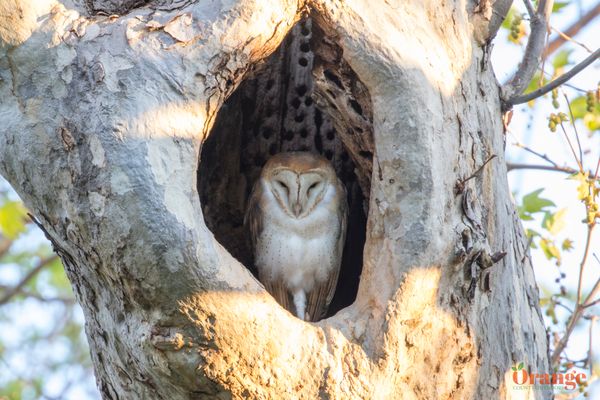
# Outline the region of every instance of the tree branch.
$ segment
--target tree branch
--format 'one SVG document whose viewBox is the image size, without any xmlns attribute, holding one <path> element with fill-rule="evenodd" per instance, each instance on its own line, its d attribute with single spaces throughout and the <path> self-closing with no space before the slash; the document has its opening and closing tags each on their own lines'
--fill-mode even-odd
<svg viewBox="0 0 600 400">
<path fill-rule="evenodd" d="M 581 297 L 583 278 L 583 272 L 588 258 L 594 225 L 588 225 L 588 230 L 584 252 L 580 266 L 576 302 L 575 309 L 568 322 L 565 333 L 558 342 L 551 356 L 551 362 L 552 366 L 557 366 L 560 356 L 560 355 L 565 348 L 574 329 L 577 323 L 582 316 L 586 308 L 590 306 L 594 298 L 600 289 L 600 279 L 597 280 L 589 294 L 586 296 L 585 300 L 581 301 Z"/>
<path fill-rule="evenodd" d="M 572 110 L 571 103 L 568 97 L 565 92 L 565 94 L 563 94 L 567 104 L 569 111 L 570 118 L 570 122 L 575 134 L 577 142 L 579 153 L 580 167 L 583 172 L 583 152 L 578 132 L 577 127 L 575 123 L 575 118 Z M 561 123 L 561 127 L 563 127 L 563 131 L 564 131 L 564 127 L 562 125 L 562 121 Z M 565 134 L 566 136 L 566 131 Z"/>
<path fill-rule="evenodd" d="M 507 170 L 509 171 L 521 169 L 525 169 L 542 170 L 567 173 L 570 174 L 574 174 L 578 172 L 578 170 L 572 168 L 566 167 L 555 166 L 537 165 L 533 164 L 511 163 L 507 163 Z"/>
<path fill-rule="evenodd" d="M 534 91 L 524 95 L 514 97 L 504 101 L 504 106 L 508 108 L 514 105 L 521 104 L 542 96 L 569 80 L 588 66 L 593 62 L 600 57 L 600 47 L 589 56 L 566 73 L 544 86 Z"/>
<path fill-rule="evenodd" d="M 560 125 L 562 131 L 571 151 L 577 164 L 579 168 L 579 171 L 583 173 L 583 163 L 582 165 L 583 160 L 578 158 L 574 148 L 569 138 L 565 129 L 562 120 L 559 125 Z M 577 138 L 578 142 L 579 144 L 579 138 L 578 140 Z"/>
<path fill-rule="evenodd" d="M 534 75 L 540 62 L 545 43 L 549 17 L 553 6 L 553 0 L 540 0 L 537 9 L 534 13 L 529 0 L 525 0 L 525 4 L 531 15 L 531 19 L 530 24 L 531 30 L 523 59 L 513 77 L 501 89 L 501 95 L 506 108 L 510 108 L 512 104 L 509 99 L 519 95 L 523 92 Z"/>
<path fill-rule="evenodd" d="M 507 14 L 512 4 L 513 0 L 496 0 L 492 6 L 492 15 L 488 26 L 489 38 L 493 38 L 495 36 Z"/>
<path fill-rule="evenodd" d="M 27 298 L 31 298 L 43 303 L 48 303 L 57 302 L 70 305 L 75 303 L 76 301 L 74 297 L 62 297 L 58 296 L 52 297 L 46 297 L 38 293 L 27 291 L 22 289 L 19 292 L 20 295 Z M 0 290 L 11 290 L 13 287 L 5 285 L 0 285 Z"/>
<path fill-rule="evenodd" d="M 9 250 L 12 245 L 13 241 L 9 239 L 2 237 L 0 237 L 0 257 L 4 256 Z"/>
<path fill-rule="evenodd" d="M 581 304 L 581 296 L 583 281 L 583 274 L 590 249 L 591 241 L 593 230 L 594 225 L 588 225 L 588 228 L 584 253 L 580 266 L 579 277 L 578 281 L 577 296 L 576 298 L 577 304 Z M 587 302 L 587 298 L 585 302 L 583 303 Z"/>
<path fill-rule="evenodd" d="M 593 305 L 600 304 L 600 298 L 592 302 L 585 305 L 585 306 L 583 307 L 588 308 L 595 306 Z"/>
<path fill-rule="evenodd" d="M 549 43 L 544 52 L 543 57 L 547 57 L 554 52 L 567 41 L 573 40 L 572 38 L 583 28 L 590 22 L 600 14 L 600 2 L 580 18 L 578 19 L 569 27 L 563 32 L 554 29 L 559 35 Z"/>
<path fill-rule="evenodd" d="M 559 167 L 557 163 L 550 159 L 547 155 L 539 153 L 530 148 L 523 144 L 518 142 L 512 144 L 548 162 L 554 166 L 555 167 Z"/>
<path fill-rule="evenodd" d="M 57 259 L 57 255 L 53 255 L 49 257 L 44 259 L 43 259 L 31 270 L 27 274 L 19 283 L 7 291 L 0 299 L 0 306 L 6 304 L 13 297 L 18 294 L 25 285 L 32 279 L 46 266 L 52 262 Z"/>
<path fill-rule="evenodd" d="M 535 10 L 532 4 L 529 0 L 524 0 L 523 2 L 526 9 L 530 17 L 531 18 L 535 18 Z"/>
<path fill-rule="evenodd" d="M 596 321 L 598 318 L 597 316 L 593 316 L 590 321 L 588 340 L 589 340 L 588 345 L 588 356 L 589 370 L 590 376 L 593 376 L 594 368 L 594 360 L 593 343 L 594 345 L 593 338 L 593 331 L 594 325 Z"/>
</svg>

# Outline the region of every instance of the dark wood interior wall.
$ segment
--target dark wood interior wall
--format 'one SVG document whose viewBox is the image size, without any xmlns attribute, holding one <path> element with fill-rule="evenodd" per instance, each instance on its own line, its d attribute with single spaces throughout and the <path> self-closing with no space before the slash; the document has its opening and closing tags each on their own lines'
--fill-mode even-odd
<svg viewBox="0 0 600 400">
<path fill-rule="evenodd" d="M 343 59 L 341 49 L 309 17 L 294 26 L 278 50 L 254 70 L 230 97 L 219 112 L 211 134 L 203 145 L 198 173 L 198 188 L 206 222 L 218 241 L 235 257 L 255 273 L 249 239 L 243 225 L 245 206 L 252 187 L 267 159 L 276 153 L 288 151 L 308 151 L 324 155 L 332 162 L 337 173 L 347 187 L 349 210 L 347 237 L 338 286 L 329 315 L 354 302 L 359 282 L 366 227 L 366 220 L 373 156 L 372 115 L 369 93 Z"/>
</svg>

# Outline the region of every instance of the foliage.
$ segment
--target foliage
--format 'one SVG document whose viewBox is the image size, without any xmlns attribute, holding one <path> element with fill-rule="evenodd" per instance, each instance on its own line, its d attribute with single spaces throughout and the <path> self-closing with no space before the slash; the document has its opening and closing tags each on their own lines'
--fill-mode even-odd
<svg viewBox="0 0 600 400">
<path fill-rule="evenodd" d="M 26 209 L 18 198 L 7 189 L 7 185 L 1 180 L 0 188 L 0 399 L 92 399 L 97 397 L 86 339 L 83 330 L 83 320 L 62 265 L 37 227 L 29 221 Z"/>
<path fill-rule="evenodd" d="M 598 350 L 592 348 L 594 321 L 599 320 L 600 288 L 600 260 L 594 252 L 594 228 L 600 220 L 599 200 L 600 182 L 598 178 L 600 166 L 600 151 L 596 143 L 600 128 L 600 82 L 588 82 L 584 88 L 569 82 L 542 97 L 530 101 L 524 109 L 514 111 L 529 115 L 530 119 L 543 112 L 546 116 L 548 131 L 538 130 L 531 135 L 559 135 L 569 157 L 565 163 L 553 159 L 558 152 L 554 152 L 552 157 L 546 155 L 547 148 L 530 148 L 520 143 L 515 143 L 519 149 L 523 149 L 543 165 L 531 165 L 532 169 L 552 170 L 577 183 L 572 191 L 562 196 L 581 201 L 582 205 L 578 212 L 580 219 L 568 218 L 569 210 L 557 207 L 554 200 L 543 195 L 544 186 L 521 197 L 518 207 L 519 215 L 523 222 L 533 255 L 542 255 L 538 260 L 544 259 L 554 265 L 555 287 L 540 283 L 542 295 L 540 304 L 546 316 L 548 334 L 551 339 L 552 365 L 559 370 L 565 371 L 574 367 L 588 371 L 589 383 L 597 379 L 600 371 L 591 355 Z M 533 92 L 565 73 L 577 63 L 575 49 L 589 49 L 583 44 L 567 38 L 554 54 L 546 54 L 537 72 L 524 92 Z M 503 23 L 509 43 L 523 47 L 527 40 L 527 33 L 520 28 L 521 21 L 529 18 L 526 12 L 513 8 Z M 554 2 L 553 13 L 561 13 L 573 8 L 575 2 Z M 536 270 L 545 274 L 553 272 L 539 261 Z M 586 239 L 575 240 L 571 237 L 578 229 Z M 574 359 L 568 355 L 583 351 L 586 357 Z M 588 387 L 581 385 L 580 390 L 584 395 L 588 395 Z M 570 344 L 575 334 L 579 342 Z M 527 169 L 527 164 L 520 164 L 519 169 Z M 577 263 L 567 260 L 580 259 Z"/>
</svg>

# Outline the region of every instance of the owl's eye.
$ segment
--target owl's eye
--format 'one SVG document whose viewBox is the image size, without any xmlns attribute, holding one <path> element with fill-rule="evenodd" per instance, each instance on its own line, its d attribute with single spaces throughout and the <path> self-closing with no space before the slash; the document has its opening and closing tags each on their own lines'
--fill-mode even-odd
<svg viewBox="0 0 600 400">
<path fill-rule="evenodd" d="M 307 194 L 309 194 L 311 190 L 315 189 L 319 184 L 319 182 L 314 182 L 316 183 L 311 184 L 308 189 L 307 192 Z"/>
<path fill-rule="evenodd" d="M 274 182 L 283 189 L 287 191 L 285 192 L 289 192 L 289 188 L 288 187 L 283 181 L 277 180 Z"/>
</svg>

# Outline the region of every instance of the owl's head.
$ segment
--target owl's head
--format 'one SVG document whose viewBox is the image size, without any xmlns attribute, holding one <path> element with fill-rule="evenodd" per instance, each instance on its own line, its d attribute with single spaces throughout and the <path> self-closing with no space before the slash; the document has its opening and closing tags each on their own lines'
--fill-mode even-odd
<svg viewBox="0 0 600 400">
<path fill-rule="evenodd" d="M 322 201 L 328 189 L 338 179 L 330 162 L 322 156 L 306 152 L 288 152 L 277 154 L 270 158 L 264 167 L 261 176 L 264 181 L 286 214 L 297 219 L 304 218 Z"/>
</svg>

